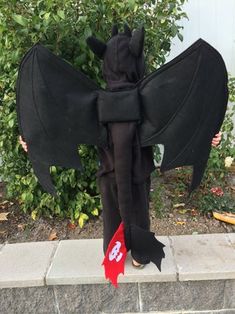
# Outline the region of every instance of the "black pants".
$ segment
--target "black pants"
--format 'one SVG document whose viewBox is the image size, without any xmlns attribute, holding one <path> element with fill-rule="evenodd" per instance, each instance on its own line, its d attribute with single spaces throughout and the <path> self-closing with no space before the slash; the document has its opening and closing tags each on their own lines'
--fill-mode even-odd
<svg viewBox="0 0 235 314">
<path fill-rule="evenodd" d="M 112 177 L 107 174 L 97 178 L 99 188 L 101 195 L 101 199 L 103 210 L 103 250 L 105 255 L 109 243 L 120 224 L 122 220 L 120 214 L 117 193 L 117 185 L 114 177 Z M 142 183 L 136 184 L 132 183 L 132 188 L 133 202 L 132 207 L 130 210 L 130 219 L 131 223 L 135 224 L 144 229 L 148 231 L 150 227 L 149 210 L 149 201 L 150 183 L 150 176 Z M 140 257 L 137 253 L 132 250 L 131 253 L 132 257 L 138 262 L 144 264 L 149 262 Z"/>
</svg>

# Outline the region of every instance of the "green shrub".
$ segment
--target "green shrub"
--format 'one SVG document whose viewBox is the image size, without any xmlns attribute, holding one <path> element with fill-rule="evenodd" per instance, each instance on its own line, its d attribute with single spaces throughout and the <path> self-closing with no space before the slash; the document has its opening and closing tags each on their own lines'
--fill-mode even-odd
<svg viewBox="0 0 235 314">
<path fill-rule="evenodd" d="M 230 77 L 228 86 L 229 88 L 229 102 L 227 111 L 225 117 L 224 121 L 221 128 L 222 136 L 221 142 L 218 147 L 212 148 L 208 162 L 204 180 L 204 184 L 209 186 L 215 184 L 215 183 L 223 185 L 227 183 L 224 179 L 228 172 L 228 168 L 224 166 L 226 157 L 235 157 L 235 145 L 234 147 L 235 137 L 233 132 L 234 128 L 234 124 L 233 122 L 235 111 L 235 78 Z"/>
<path fill-rule="evenodd" d="M 145 49 L 148 67 L 150 71 L 165 62 L 165 56 L 170 49 L 170 44 L 173 37 L 178 36 L 182 41 L 181 27 L 177 25 L 178 21 L 186 16 L 181 7 L 185 0 L 166 0 L 150 1 L 130 0 L 126 1 L 102 0 L 93 1 L 89 0 L 49 0 L 13 1 L 0 0 L 0 117 L 0 125 L 1 129 L 0 142 L 2 163 L 1 168 L 1 176 L 7 185 L 7 194 L 9 198 L 19 199 L 22 209 L 26 212 L 31 212 L 33 219 L 42 214 L 49 215 L 69 216 L 72 221 L 78 220 L 80 225 L 91 215 L 97 215 L 100 204 L 95 177 L 97 169 L 97 154 L 95 148 L 87 147 L 81 145 L 79 149 L 82 156 L 82 162 L 84 166 L 84 172 L 80 173 L 74 170 L 64 170 L 58 167 L 51 167 L 52 176 L 60 195 L 57 199 L 44 192 L 39 185 L 33 173 L 30 162 L 18 142 L 18 129 L 16 117 L 15 85 L 19 63 L 24 54 L 37 40 L 68 61 L 75 67 L 83 71 L 100 85 L 104 86 L 101 74 L 101 67 L 100 62 L 87 47 L 85 39 L 93 33 L 98 37 L 106 41 L 109 37 L 112 24 L 116 22 L 121 29 L 126 21 L 133 29 L 141 24 L 145 26 L 146 32 L 146 42 Z"/>
</svg>

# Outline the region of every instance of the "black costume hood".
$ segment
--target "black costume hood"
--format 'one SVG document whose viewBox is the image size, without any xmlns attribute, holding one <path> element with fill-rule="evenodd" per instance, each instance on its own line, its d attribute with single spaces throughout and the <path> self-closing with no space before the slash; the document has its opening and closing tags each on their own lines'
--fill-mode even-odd
<svg viewBox="0 0 235 314">
<path fill-rule="evenodd" d="M 103 64 L 102 69 L 104 78 L 107 83 L 108 89 L 113 90 L 126 88 L 134 86 L 140 79 L 144 77 L 145 70 L 145 66 L 143 50 L 144 38 L 144 28 L 142 27 L 137 29 L 132 33 L 129 27 L 125 24 L 123 33 L 119 33 L 116 25 L 113 26 L 112 31 L 112 35 L 106 44 L 92 36 L 87 39 L 87 43 L 92 50 L 99 58 L 103 59 Z"/>
</svg>

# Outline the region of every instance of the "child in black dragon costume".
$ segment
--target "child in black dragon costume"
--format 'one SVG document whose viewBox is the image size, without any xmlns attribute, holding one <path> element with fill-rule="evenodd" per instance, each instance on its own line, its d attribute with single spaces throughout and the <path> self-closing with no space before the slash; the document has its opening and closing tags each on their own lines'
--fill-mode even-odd
<svg viewBox="0 0 235 314">
<path fill-rule="evenodd" d="M 123 33 L 118 32 L 117 26 L 112 27 L 112 36 L 106 44 L 92 36 L 87 39 L 87 43 L 92 50 L 103 62 L 103 76 L 107 83 L 107 90 L 99 92 L 98 101 L 99 120 L 104 128 L 105 136 L 105 145 L 100 145 L 92 138 L 91 143 L 97 146 L 101 164 L 97 174 L 103 209 L 104 235 L 103 249 L 107 260 L 117 262 L 122 258 L 124 251 L 121 252 L 121 241 L 116 239 L 111 246 L 111 241 L 122 223 L 124 227 L 124 240 L 127 251 L 131 250 L 134 266 L 139 267 L 153 261 L 160 270 L 161 260 L 164 256 L 163 244 L 156 240 L 150 232 L 149 207 L 150 175 L 154 168 L 152 144 L 165 142 L 165 137 L 174 147 L 173 134 L 179 131 L 172 131 L 166 135 L 161 135 L 171 120 L 168 116 L 167 107 L 159 110 L 153 103 L 155 95 L 161 94 L 161 89 L 170 82 L 176 81 L 178 71 L 186 73 L 182 78 L 182 84 L 187 81 L 187 67 L 192 67 L 188 81 L 192 78 L 191 72 L 201 83 L 203 73 L 198 72 L 199 55 L 213 59 L 218 67 L 218 75 L 222 79 L 217 81 L 219 93 L 218 100 L 218 114 L 211 118 L 206 117 L 204 122 L 199 122 L 202 130 L 204 126 L 205 136 L 195 136 L 194 133 L 173 159 L 174 152 L 168 154 L 169 158 L 167 166 L 163 166 L 161 170 L 167 170 L 177 166 L 190 164 L 195 166 L 191 190 L 199 186 L 210 150 L 209 145 L 217 146 L 221 137 L 219 129 L 223 120 L 227 102 L 226 75 L 224 65 L 213 48 L 200 39 L 169 66 L 169 74 L 167 66 L 165 77 L 159 79 L 158 89 L 151 85 L 151 79 L 164 71 L 164 66 L 149 78 L 143 80 L 145 72 L 145 66 L 143 50 L 144 40 L 144 28 L 139 28 L 133 34 L 126 24 Z M 32 146 L 30 158 L 40 182 L 45 189 L 52 193 L 51 184 L 42 166 L 38 167 L 35 160 L 37 144 L 31 135 L 34 131 L 35 125 L 29 130 L 24 131 L 24 123 L 28 122 L 29 115 L 34 115 L 27 106 L 22 103 L 25 95 L 24 86 L 30 85 L 29 69 L 39 69 L 43 72 L 42 66 L 48 60 L 52 61 L 54 57 L 47 52 L 43 46 L 34 46 L 22 61 L 21 65 L 17 91 L 18 95 L 18 115 L 21 133 L 20 141 L 24 149 L 27 150 L 26 142 Z M 157 123 L 152 133 L 152 124 L 148 123 L 151 119 L 151 113 L 146 121 L 142 116 L 148 115 L 148 107 L 149 103 L 154 111 L 159 113 L 163 126 L 159 132 Z M 181 104 L 185 102 L 181 89 L 184 93 L 193 87 L 187 86 L 177 86 L 178 94 L 172 92 L 173 99 L 180 99 Z M 192 81 L 196 89 L 194 99 L 202 88 L 199 83 Z M 32 101 L 37 100 L 36 94 L 45 94 L 44 90 L 34 91 L 32 95 Z M 179 142 L 186 136 L 181 130 L 178 134 Z M 204 97 L 198 95 L 198 102 L 204 102 Z M 167 90 L 161 96 L 161 100 L 165 101 Z M 97 88 L 92 85 L 91 90 L 90 96 Z M 187 62 L 178 69 L 177 65 L 181 62 Z M 111 281 L 116 285 L 117 274 Z M 197 119 L 201 118 L 204 109 L 202 109 Z M 75 165 L 66 161 L 64 166 Z M 135 109 L 139 101 L 142 108 Z M 166 141 L 166 151 L 171 150 Z M 42 88 L 49 89 L 48 82 Z M 161 140 L 156 140 L 156 135 L 160 135 Z M 199 158 L 199 147 L 203 156 Z M 130 107 L 126 110 L 125 102 Z M 207 102 L 214 100 L 208 97 Z M 38 65 L 34 63 L 38 57 Z M 194 63 L 198 63 L 195 71 Z M 178 108 L 172 108 L 176 113 Z M 173 121 L 171 125 L 179 123 Z M 89 144 L 91 140 L 83 142 Z M 49 149 L 48 156 L 52 156 Z M 51 157 L 47 164 L 51 164 Z M 185 121 L 184 116 L 180 122 Z M 43 85 L 39 80 L 38 85 Z M 61 67 L 60 71 L 66 71 Z M 188 153 L 184 153 L 187 147 Z M 56 163 L 62 165 L 61 161 Z M 190 105 L 193 100 L 189 100 Z"/>
</svg>

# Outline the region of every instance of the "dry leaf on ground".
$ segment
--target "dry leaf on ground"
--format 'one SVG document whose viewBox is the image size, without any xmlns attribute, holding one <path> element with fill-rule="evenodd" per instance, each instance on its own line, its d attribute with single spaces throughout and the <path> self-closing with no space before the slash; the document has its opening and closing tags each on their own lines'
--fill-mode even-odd
<svg viewBox="0 0 235 314">
<path fill-rule="evenodd" d="M 76 227 L 77 226 L 73 223 L 69 222 L 67 226 L 68 226 L 68 229 L 75 229 Z"/>
<path fill-rule="evenodd" d="M 191 215 L 194 216 L 198 215 L 198 211 L 195 209 L 191 209 Z"/>
<path fill-rule="evenodd" d="M 0 208 L 5 209 L 9 203 L 9 201 L 4 201 L 0 203 Z"/>
<path fill-rule="evenodd" d="M 213 214 L 214 218 L 215 218 L 221 221 L 228 223 L 233 224 L 235 225 L 235 214 L 226 212 L 219 212 L 213 211 Z"/>
<path fill-rule="evenodd" d="M 26 226 L 26 224 L 18 224 L 17 226 L 20 231 L 24 231 L 24 230 Z"/>
<path fill-rule="evenodd" d="M 185 203 L 176 203 L 178 204 L 174 204 L 173 207 L 175 208 L 184 207 L 185 205 Z"/>
<path fill-rule="evenodd" d="M 8 212 L 2 212 L 4 213 L 0 213 L 0 221 L 4 221 L 8 220 L 7 215 L 10 213 Z"/>
<path fill-rule="evenodd" d="M 53 230 L 50 234 L 48 238 L 49 241 L 52 241 L 58 239 L 57 234 L 57 232 Z"/>
<path fill-rule="evenodd" d="M 7 200 L 4 201 L 0 203 L 0 208 L 4 209 L 9 207 L 13 205 L 14 203 Z"/>
<path fill-rule="evenodd" d="M 184 209 L 177 211 L 181 214 L 183 214 L 187 213 L 188 209 Z"/>
<path fill-rule="evenodd" d="M 177 220 L 176 225 L 185 225 L 187 223 L 183 221 L 178 221 Z"/>
</svg>

